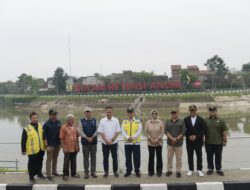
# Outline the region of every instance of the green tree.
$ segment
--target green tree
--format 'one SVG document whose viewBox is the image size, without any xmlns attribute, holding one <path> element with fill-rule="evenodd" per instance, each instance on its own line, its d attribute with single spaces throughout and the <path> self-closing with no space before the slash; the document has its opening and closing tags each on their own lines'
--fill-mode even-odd
<svg viewBox="0 0 250 190">
<path fill-rule="evenodd" d="M 228 74 L 229 70 L 225 63 L 223 59 L 217 55 L 213 56 L 212 58 L 208 59 L 206 63 L 204 64 L 207 68 L 208 69 L 214 71 L 215 71 L 215 73 L 218 77 L 222 78 L 223 76 L 223 78 Z"/>
<path fill-rule="evenodd" d="M 149 72 L 141 71 L 142 72 L 134 73 L 134 76 L 133 77 L 135 82 L 145 82 L 150 83 L 148 82 L 152 81 L 152 79 L 154 75 L 154 74 L 153 72 Z"/>
<path fill-rule="evenodd" d="M 53 84 L 55 85 L 55 89 L 57 93 L 62 93 L 66 92 L 66 81 L 68 77 L 66 73 L 64 73 L 64 70 L 60 67 L 59 67 L 55 70 L 53 78 Z"/>
<path fill-rule="evenodd" d="M 24 73 L 19 76 L 18 77 L 18 81 L 17 79 L 16 84 L 18 88 L 20 93 L 25 93 L 29 92 L 30 89 L 32 85 L 33 77 L 30 75 L 28 75 Z"/>
<path fill-rule="evenodd" d="M 242 68 L 242 72 L 250 72 L 250 62 L 249 62 L 245 64 L 243 64 Z"/>
</svg>

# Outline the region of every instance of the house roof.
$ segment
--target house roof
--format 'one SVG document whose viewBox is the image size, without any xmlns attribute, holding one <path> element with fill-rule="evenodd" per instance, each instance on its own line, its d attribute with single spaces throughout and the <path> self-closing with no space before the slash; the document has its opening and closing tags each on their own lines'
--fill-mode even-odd
<svg viewBox="0 0 250 190">
<path fill-rule="evenodd" d="M 188 68 L 186 69 L 191 70 L 199 70 L 198 66 L 196 65 L 191 65 L 186 67 Z"/>
<path fill-rule="evenodd" d="M 214 71 L 210 70 L 200 70 L 199 73 L 199 75 L 205 75 L 203 76 L 209 75 L 213 75 L 216 73 Z"/>
</svg>

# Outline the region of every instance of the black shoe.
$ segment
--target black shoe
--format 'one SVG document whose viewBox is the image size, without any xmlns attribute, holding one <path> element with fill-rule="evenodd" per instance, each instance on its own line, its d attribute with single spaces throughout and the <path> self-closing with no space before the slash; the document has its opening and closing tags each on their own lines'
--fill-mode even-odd
<svg viewBox="0 0 250 190">
<path fill-rule="evenodd" d="M 85 174 L 84 177 L 84 179 L 88 179 L 89 178 L 89 174 Z"/>
<path fill-rule="evenodd" d="M 207 173 L 207 175 L 212 175 L 213 174 L 213 170 L 208 170 Z"/>
<path fill-rule="evenodd" d="M 161 177 L 162 175 L 162 173 L 157 173 L 157 177 Z"/>
<path fill-rule="evenodd" d="M 98 176 L 94 173 L 93 173 L 90 175 L 94 178 L 98 178 Z"/>
<path fill-rule="evenodd" d="M 140 172 L 136 172 L 135 174 L 137 178 L 138 176 L 138 178 L 142 176 L 141 175 Z"/>
<path fill-rule="evenodd" d="M 41 179 L 44 179 L 45 181 L 46 177 L 42 174 L 38 174 L 37 176 Z"/>
<path fill-rule="evenodd" d="M 63 175 L 57 173 L 53 173 L 52 175 L 58 177 Z"/>
<path fill-rule="evenodd" d="M 166 177 L 168 177 L 172 175 L 172 171 L 167 171 L 166 173 Z"/>
<path fill-rule="evenodd" d="M 219 174 L 217 175 L 224 176 L 224 172 L 220 170 L 215 173 Z"/>
<path fill-rule="evenodd" d="M 118 178 L 119 176 L 119 175 L 116 171 L 114 174 L 114 177 Z"/>
<path fill-rule="evenodd" d="M 124 177 L 129 177 L 131 174 L 132 173 L 126 172 L 124 175 Z"/>
<path fill-rule="evenodd" d="M 35 178 L 31 178 L 29 179 L 30 183 L 33 183 L 31 184 L 35 183 L 36 183 L 36 182 Z"/>
<path fill-rule="evenodd" d="M 155 174 L 153 173 L 148 173 L 148 176 L 151 177 Z"/>
<path fill-rule="evenodd" d="M 52 177 L 50 176 L 48 176 L 47 179 L 49 181 L 54 181 Z"/>
<path fill-rule="evenodd" d="M 75 174 L 70 177 L 74 178 L 80 178 L 80 175 L 79 174 Z"/>
<path fill-rule="evenodd" d="M 177 178 L 180 178 L 181 177 L 181 173 L 179 172 L 177 172 L 176 175 Z"/>
<path fill-rule="evenodd" d="M 105 172 L 103 176 L 103 178 L 107 178 L 109 174 L 107 173 L 109 172 Z"/>
</svg>

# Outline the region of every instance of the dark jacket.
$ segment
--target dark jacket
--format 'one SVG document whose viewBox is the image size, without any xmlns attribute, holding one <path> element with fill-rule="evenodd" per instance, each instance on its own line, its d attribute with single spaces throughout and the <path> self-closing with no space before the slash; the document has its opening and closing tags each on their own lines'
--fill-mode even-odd
<svg viewBox="0 0 250 190">
<path fill-rule="evenodd" d="M 93 143 L 89 143 L 85 138 L 81 138 L 81 141 L 82 145 L 89 144 L 97 144 L 97 137 L 96 133 L 97 129 L 97 123 L 95 118 L 88 119 L 84 118 L 80 120 L 83 133 L 88 137 L 93 137 L 94 135 L 94 138 L 92 142 Z"/>
<path fill-rule="evenodd" d="M 48 146 L 57 147 L 55 146 L 60 146 L 60 140 L 59 135 L 61 127 L 61 122 L 58 120 L 53 121 L 49 119 L 46 123 L 45 122 L 43 126 L 44 134 L 44 140 L 47 140 Z"/>
<path fill-rule="evenodd" d="M 186 117 L 184 120 L 186 128 L 186 132 L 185 134 L 187 143 L 191 143 L 192 141 L 189 140 L 189 136 L 194 135 L 196 136 L 196 140 L 193 142 L 198 142 L 203 143 L 203 138 L 205 134 L 207 127 L 205 122 L 203 118 L 198 115 L 197 116 L 196 121 L 194 127 L 191 120 L 191 116 Z"/>
</svg>

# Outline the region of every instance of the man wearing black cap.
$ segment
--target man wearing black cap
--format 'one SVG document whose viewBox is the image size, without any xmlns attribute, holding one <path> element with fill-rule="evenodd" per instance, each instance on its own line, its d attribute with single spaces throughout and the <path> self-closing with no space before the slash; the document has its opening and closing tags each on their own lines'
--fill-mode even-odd
<svg viewBox="0 0 250 190">
<path fill-rule="evenodd" d="M 125 141 L 125 146 L 126 166 L 126 172 L 124 176 L 125 177 L 127 177 L 131 175 L 132 169 L 132 154 L 133 156 L 133 160 L 135 173 L 137 177 L 141 177 L 140 170 L 140 136 L 142 129 L 142 125 L 140 120 L 135 118 L 134 108 L 132 107 L 128 107 L 130 108 L 127 108 L 128 119 L 122 121 L 122 133 L 124 137 Z"/>
<path fill-rule="evenodd" d="M 61 123 L 57 118 L 57 116 L 58 112 L 54 109 L 50 109 L 49 112 L 49 117 L 48 121 L 45 122 L 43 126 L 44 134 L 44 141 L 46 148 L 47 154 L 46 167 L 46 171 L 47 179 L 51 181 L 53 180 L 52 175 L 56 176 L 60 176 L 59 175 L 57 172 L 57 161 L 60 149 L 60 140 L 59 135 L 60 133 Z M 52 171 L 51 173 L 51 169 L 52 167 Z"/>
<path fill-rule="evenodd" d="M 203 118 L 198 115 L 197 114 L 197 106 L 195 105 L 190 105 L 189 108 L 190 115 L 185 118 L 184 120 L 186 128 L 186 144 L 188 159 L 189 170 L 187 173 L 188 177 L 189 176 L 193 175 L 194 168 L 193 157 L 194 151 L 196 152 L 197 160 L 197 168 L 198 176 L 202 177 L 204 175 L 202 171 L 202 150 L 203 140 L 206 130 L 206 125 Z"/>
<path fill-rule="evenodd" d="M 205 134 L 205 138 L 206 148 L 207 158 L 208 168 L 207 175 L 211 175 L 213 173 L 214 167 L 213 158 L 215 154 L 215 167 L 218 175 L 223 176 L 224 176 L 224 172 L 220 169 L 222 169 L 221 160 L 222 162 L 222 152 L 223 146 L 225 146 L 227 142 L 227 134 L 228 128 L 225 122 L 225 121 L 218 117 L 217 116 L 217 108 L 214 106 L 210 106 L 209 109 L 209 118 L 206 119 L 207 130 Z"/>
</svg>

